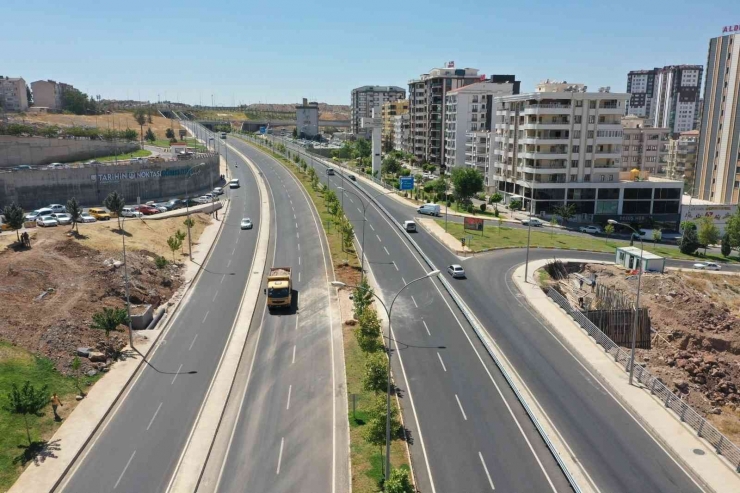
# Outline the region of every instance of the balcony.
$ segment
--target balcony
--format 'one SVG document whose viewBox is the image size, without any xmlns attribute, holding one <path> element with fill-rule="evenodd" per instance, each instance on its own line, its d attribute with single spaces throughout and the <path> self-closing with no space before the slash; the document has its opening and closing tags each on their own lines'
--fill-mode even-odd
<svg viewBox="0 0 740 493">
<path fill-rule="evenodd" d="M 570 113 L 571 108 L 571 104 L 551 103 L 544 103 L 540 104 L 534 104 L 526 106 L 523 114 L 528 115 L 544 115 Z"/>
</svg>

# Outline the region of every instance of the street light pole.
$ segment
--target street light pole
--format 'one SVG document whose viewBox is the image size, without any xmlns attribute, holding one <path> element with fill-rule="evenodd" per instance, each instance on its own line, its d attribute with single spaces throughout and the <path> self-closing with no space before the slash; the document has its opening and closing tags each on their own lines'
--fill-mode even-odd
<svg viewBox="0 0 740 493">
<path fill-rule="evenodd" d="M 373 296 L 379 301 L 386 311 L 388 322 L 388 348 L 387 391 L 386 432 L 386 441 L 385 474 L 385 485 L 389 481 L 390 469 L 391 419 L 391 362 L 393 347 L 393 343 L 391 327 L 391 319 L 392 309 L 397 298 L 410 285 L 427 278 L 435 276 L 439 274 L 440 270 L 435 270 L 425 274 L 425 275 L 411 281 L 404 285 L 394 296 L 388 308 L 376 292 L 372 292 Z M 330 283 L 337 287 L 351 287 L 357 289 L 363 289 L 359 286 L 351 286 L 339 281 L 334 281 Z"/>
<path fill-rule="evenodd" d="M 530 202 L 528 222 L 528 228 L 527 243 L 525 265 L 525 272 L 524 279 L 525 283 L 528 282 L 528 265 L 530 248 L 531 232 L 531 223 L 533 214 L 534 202 L 534 173 L 532 177 L 532 182 L 530 188 Z"/>
<path fill-rule="evenodd" d="M 626 224 L 610 219 L 607 223 L 614 225 L 621 225 L 626 227 L 633 231 L 639 237 L 641 244 L 638 274 L 638 282 L 634 317 L 631 341 L 631 350 L 629 364 L 629 384 L 633 385 L 633 379 L 636 345 L 636 337 L 638 325 L 639 313 L 639 308 L 641 285 L 641 277 L 643 270 L 643 265 L 644 243 L 641 235 L 639 235 L 635 229 Z"/>
<path fill-rule="evenodd" d="M 124 227 L 125 217 L 121 222 L 121 226 L 123 250 L 124 275 L 125 285 L 126 302 L 128 322 L 129 335 L 130 345 L 132 349 L 134 349 L 134 345 L 132 329 L 131 313 L 130 304 L 130 296 L 129 281 L 127 273 L 127 263 L 125 241 L 125 232 Z"/>
</svg>

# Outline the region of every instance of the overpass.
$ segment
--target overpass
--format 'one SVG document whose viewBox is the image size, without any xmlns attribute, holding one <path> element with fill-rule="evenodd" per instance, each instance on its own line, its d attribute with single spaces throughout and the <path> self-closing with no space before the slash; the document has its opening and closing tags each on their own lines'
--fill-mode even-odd
<svg viewBox="0 0 740 493">
<path fill-rule="evenodd" d="M 262 127 L 269 125 L 270 127 L 293 126 L 297 125 L 295 119 L 291 120 L 247 120 L 242 123 L 242 131 L 252 132 L 257 131 Z M 325 127 L 350 128 L 350 120 L 319 120 L 319 127 Z"/>
</svg>

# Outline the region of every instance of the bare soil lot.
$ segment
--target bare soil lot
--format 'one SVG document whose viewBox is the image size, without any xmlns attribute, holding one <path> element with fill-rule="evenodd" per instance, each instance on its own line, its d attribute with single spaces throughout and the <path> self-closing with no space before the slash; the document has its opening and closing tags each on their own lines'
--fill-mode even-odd
<svg viewBox="0 0 740 493">
<path fill-rule="evenodd" d="M 17 121 L 23 121 L 27 123 L 41 123 L 63 127 L 74 126 L 96 127 L 103 128 L 115 128 L 119 130 L 123 130 L 129 128 L 140 131 L 140 127 L 134 119 L 132 112 L 117 112 L 112 114 L 96 115 L 48 114 L 27 114 L 21 118 L 16 118 Z M 149 126 L 157 137 L 164 139 L 167 128 L 173 128 L 177 135 L 177 131 L 181 128 L 178 120 L 170 120 L 159 115 L 152 115 L 152 124 L 144 124 L 144 133 Z"/>
</svg>

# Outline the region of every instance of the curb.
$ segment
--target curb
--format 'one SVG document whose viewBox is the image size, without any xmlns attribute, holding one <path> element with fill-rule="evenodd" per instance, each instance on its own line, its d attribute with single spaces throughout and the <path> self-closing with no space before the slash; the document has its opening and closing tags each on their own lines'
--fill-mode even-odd
<svg viewBox="0 0 740 493">
<path fill-rule="evenodd" d="M 82 453 L 87 447 L 102 425 L 110 415 L 111 411 L 119 404 L 121 397 L 129 388 L 132 382 L 140 372 L 141 368 L 152 353 L 157 347 L 158 341 L 162 334 L 170 328 L 184 299 L 188 296 L 192 288 L 198 281 L 205 265 L 210 257 L 223 229 L 224 221 L 222 221 L 215 238 L 208 250 L 196 273 L 171 311 L 168 312 L 169 315 L 164 322 L 160 319 L 160 323 L 163 324 L 161 329 L 152 341 L 150 346 L 146 353 L 141 353 L 134 349 L 141 357 L 141 360 L 131 374 L 97 424 L 93 428 L 61 475 L 53 484 L 51 491 L 56 490 L 74 466 Z M 228 203 L 224 214 L 228 212 Z"/>
</svg>

